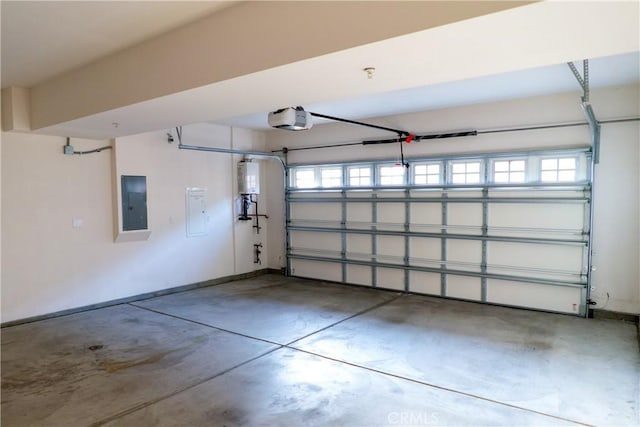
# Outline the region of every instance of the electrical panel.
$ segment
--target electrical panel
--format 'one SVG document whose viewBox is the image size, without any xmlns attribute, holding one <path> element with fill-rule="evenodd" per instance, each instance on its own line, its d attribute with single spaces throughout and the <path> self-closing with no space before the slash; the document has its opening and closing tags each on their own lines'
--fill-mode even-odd
<svg viewBox="0 0 640 427">
<path fill-rule="evenodd" d="M 122 209 L 123 231 L 145 230 L 148 228 L 147 219 L 147 191 L 146 176 L 137 176 L 121 175 Z"/>
<path fill-rule="evenodd" d="M 238 193 L 243 194 L 260 194 L 260 176 L 259 163 L 251 161 L 243 160 L 238 163 L 238 174 L 237 178 L 238 184 Z"/>
</svg>

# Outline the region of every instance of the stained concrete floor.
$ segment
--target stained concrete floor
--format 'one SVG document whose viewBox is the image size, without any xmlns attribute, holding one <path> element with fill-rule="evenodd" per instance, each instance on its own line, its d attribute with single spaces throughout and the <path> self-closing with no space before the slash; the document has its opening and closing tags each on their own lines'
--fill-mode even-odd
<svg viewBox="0 0 640 427">
<path fill-rule="evenodd" d="M 376 290 L 268 275 L 2 329 L 2 426 L 248 426 L 509 425 L 640 425 L 640 357 L 635 325 L 611 320 L 592 320 Z"/>
</svg>

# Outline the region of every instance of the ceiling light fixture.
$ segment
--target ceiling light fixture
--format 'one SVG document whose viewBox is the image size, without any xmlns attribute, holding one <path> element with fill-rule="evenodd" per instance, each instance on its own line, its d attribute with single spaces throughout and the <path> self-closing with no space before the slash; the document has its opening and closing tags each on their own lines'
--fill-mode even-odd
<svg viewBox="0 0 640 427">
<path fill-rule="evenodd" d="M 376 68 L 374 67 L 366 67 L 362 70 L 367 74 L 367 78 L 369 79 L 373 79 Z"/>
</svg>

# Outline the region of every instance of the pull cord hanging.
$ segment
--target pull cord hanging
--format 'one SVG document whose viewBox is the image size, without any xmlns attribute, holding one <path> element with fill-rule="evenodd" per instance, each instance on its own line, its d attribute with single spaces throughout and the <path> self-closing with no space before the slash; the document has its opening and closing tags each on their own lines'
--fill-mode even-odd
<svg viewBox="0 0 640 427">
<path fill-rule="evenodd" d="M 409 163 L 404 161 L 403 143 L 411 143 L 415 136 L 413 133 L 400 133 L 399 131 L 398 136 L 398 141 L 400 145 L 401 162 L 402 166 L 403 166 L 408 169 L 409 167 Z M 403 136 L 406 135 L 406 137 Z"/>
</svg>

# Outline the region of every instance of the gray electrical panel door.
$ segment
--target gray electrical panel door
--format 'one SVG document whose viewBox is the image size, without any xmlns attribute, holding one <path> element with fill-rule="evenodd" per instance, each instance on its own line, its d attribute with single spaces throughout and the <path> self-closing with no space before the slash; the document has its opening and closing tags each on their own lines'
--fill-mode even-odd
<svg viewBox="0 0 640 427">
<path fill-rule="evenodd" d="M 147 189 L 145 176 L 135 176 L 121 175 L 123 231 L 145 230 L 148 228 L 147 223 Z"/>
</svg>

